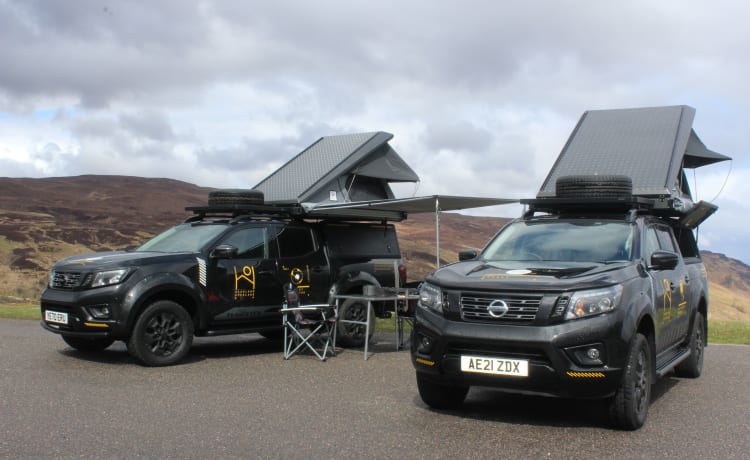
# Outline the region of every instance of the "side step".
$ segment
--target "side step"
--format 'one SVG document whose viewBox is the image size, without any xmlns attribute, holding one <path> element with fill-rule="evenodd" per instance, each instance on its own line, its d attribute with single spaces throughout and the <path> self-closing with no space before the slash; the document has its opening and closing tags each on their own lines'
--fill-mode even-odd
<svg viewBox="0 0 750 460">
<path fill-rule="evenodd" d="M 671 371 L 683 361 L 691 355 L 690 348 L 682 347 L 670 351 L 664 356 L 657 358 L 656 374 L 660 378 L 662 377 Z"/>
</svg>

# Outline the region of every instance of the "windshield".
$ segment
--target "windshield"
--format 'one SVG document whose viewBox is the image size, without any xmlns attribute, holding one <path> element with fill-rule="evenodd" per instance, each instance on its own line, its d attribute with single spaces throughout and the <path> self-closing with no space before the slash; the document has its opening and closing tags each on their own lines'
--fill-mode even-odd
<svg viewBox="0 0 750 460">
<path fill-rule="evenodd" d="M 503 229 L 489 244 L 482 253 L 482 259 L 490 261 L 542 261 L 607 262 L 631 259 L 634 228 L 631 224 L 623 222 L 587 220 L 575 221 L 558 221 L 514 222 Z"/>
<path fill-rule="evenodd" d="M 199 252 L 204 246 L 226 230 L 227 225 L 223 224 L 199 224 L 184 224 L 176 226 L 158 235 L 135 250 L 138 251 L 149 251 L 173 253 L 182 252 Z"/>
</svg>

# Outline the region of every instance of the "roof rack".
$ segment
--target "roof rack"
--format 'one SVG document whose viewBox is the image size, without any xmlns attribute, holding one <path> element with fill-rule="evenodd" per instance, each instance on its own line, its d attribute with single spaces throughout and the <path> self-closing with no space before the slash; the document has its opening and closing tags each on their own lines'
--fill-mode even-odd
<svg viewBox="0 0 750 460">
<path fill-rule="evenodd" d="M 550 198 L 522 199 L 519 203 L 529 207 L 524 217 L 531 217 L 536 212 L 544 212 L 554 214 L 583 212 L 590 213 L 627 213 L 631 211 L 638 211 L 649 212 L 663 216 L 676 216 L 680 215 L 672 207 L 669 199 L 655 198 L 648 198 L 637 196 L 629 196 L 618 198 L 599 198 L 595 197 L 577 198 Z"/>
<path fill-rule="evenodd" d="M 580 198 L 551 198 L 521 199 L 520 203 L 529 208 L 523 213 L 523 218 L 532 218 L 537 211 L 555 215 L 570 214 L 627 214 L 631 220 L 637 215 L 647 214 L 662 218 L 667 218 L 675 225 L 692 229 L 697 227 L 718 209 L 716 205 L 703 201 L 693 203 L 686 209 L 676 209 L 674 199 L 666 197 L 624 196 L 620 198 L 598 198 L 594 197 Z"/>
<path fill-rule="evenodd" d="M 287 218 L 298 218 L 303 216 L 304 212 L 302 208 L 297 206 L 252 205 L 236 204 L 220 204 L 222 205 L 204 206 L 194 206 L 185 208 L 186 211 L 192 211 L 195 215 L 189 220 L 197 220 L 202 219 L 208 216 L 230 216 L 234 218 L 245 215 L 254 217 Z"/>
<path fill-rule="evenodd" d="M 364 213 L 352 215 L 340 215 L 331 214 L 311 215 L 302 206 L 292 205 L 277 205 L 257 204 L 253 205 L 233 204 L 223 204 L 219 205 L 186 207 L 185 211 L 191 211 L 195 214 L 185 222 L 195 222 L 211 217 L 219 217 L 230 218 L 234 221 L 254 219 L 286 219 L 347 222 L 370 221 L 385 222 L 392 219 L 370 213 Z"/>
</svg>

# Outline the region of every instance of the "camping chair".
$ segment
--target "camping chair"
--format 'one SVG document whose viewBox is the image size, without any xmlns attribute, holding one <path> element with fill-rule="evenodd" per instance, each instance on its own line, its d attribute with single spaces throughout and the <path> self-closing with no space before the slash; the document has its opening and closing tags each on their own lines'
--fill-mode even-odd
<svg viewBox="0 0 750 460">
<path fill-rule="evenodd" d="M 329 354 L 334 355 L 336 327 L 336 310 L 334 305 L 322 304 L 300 305 L 298 290 L 290 282 L 285 289 L 285 301 L 281 310 L 282 314 L 282 323 L 284 327 L 284 359 L 288 360 L 292 356 L 302 350 L 308 349 L 323 362 Z"/>
</svg>

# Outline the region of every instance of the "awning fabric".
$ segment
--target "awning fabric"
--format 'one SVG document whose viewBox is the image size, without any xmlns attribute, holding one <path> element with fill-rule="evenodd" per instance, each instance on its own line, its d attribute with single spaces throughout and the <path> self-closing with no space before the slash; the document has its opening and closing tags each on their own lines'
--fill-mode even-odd
<svg viewBox="0 0 750 460">
<path fill-rule="evenodd" d="M 354 217 L 369 216 L 392 220 L 396 219 L 402 220 L 407 214 L 433 212 L 450 211 L 491 206 L 515 203 L 520 202 L 516 199 L 458 196 L 432 195 L 428 196 L 386 200 L 378 200 L 337 204 L 302 203 L 302 205 L 308 215 L 312 217 Z"/>
</svg>

